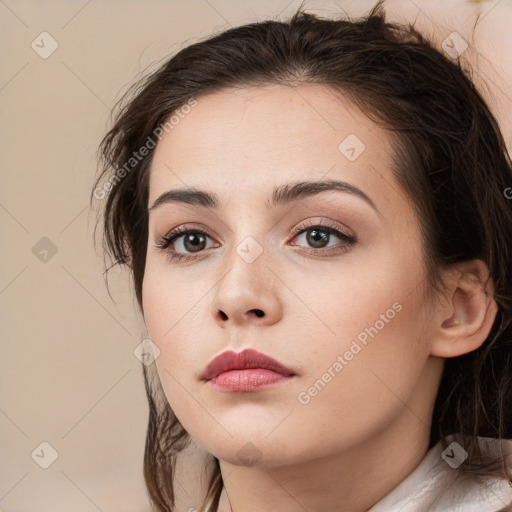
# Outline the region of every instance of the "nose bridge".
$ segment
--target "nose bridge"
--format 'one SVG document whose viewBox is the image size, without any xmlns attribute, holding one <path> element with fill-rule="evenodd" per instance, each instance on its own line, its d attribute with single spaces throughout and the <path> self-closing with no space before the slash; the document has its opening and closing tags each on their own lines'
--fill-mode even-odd
<svg viewBox="0 0 512 512">
<path fill-rule="evenodd" d="M 212 313 L 217 321 L 224 325 L 229 322 L 239 324 L 258 320 L 258 324 L 273 323 L 280 318 L 282 309 L 278 295 L 277 285 L 275 277 L 268 267 L 270 262 L 268 257 L 269 251 L 264 248 L 263 244 L 252 235 L 247 235 L 239 242 L 235 242 L 226 258 L 226 264 L 223 268 L 223 275 L 215 288 L 212 306 Z"/>
</svg>

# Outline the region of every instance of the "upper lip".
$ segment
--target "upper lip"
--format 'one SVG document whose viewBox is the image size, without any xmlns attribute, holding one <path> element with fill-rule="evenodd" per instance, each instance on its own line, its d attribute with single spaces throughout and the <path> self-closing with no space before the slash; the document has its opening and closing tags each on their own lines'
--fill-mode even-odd
<svg viewBox="0 0 512 512">
<path fill-rule="evenodd" d="M 226 351 L 213 359 L 208 365 L 199 378 L 204 380 L 208 380 L 213 378 L 226 371 L 235 370 L 240 370 L 252 368 L 265 369 L 271 370 L 288 376 L 295 375 L 293 371 L 274 359 L 253 349 L 246 349 L 239 353 L 232 351 Z"/>
</svg>

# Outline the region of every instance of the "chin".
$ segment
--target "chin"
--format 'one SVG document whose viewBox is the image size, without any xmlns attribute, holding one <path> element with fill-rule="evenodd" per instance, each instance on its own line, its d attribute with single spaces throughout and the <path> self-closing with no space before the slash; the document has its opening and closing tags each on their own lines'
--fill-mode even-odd
<svg viewBox="0 0 512 512">
<path fill-rule="evenodd" d="M 265 438 L 266 434 L 250 435 L 228 437 L 219 444 L 213 445 L 211 441 L 204 443 L 197 441 L 205 450 L 219 459 L 233 465 L 251 467 L 277 467 L 306 462 L 321 455 L 315 447 L 307 447 L 293 435 L 287 435 L 286 439 L 290 442 L 285 442 L 283 436 L 276 436 L 272 434 Z"/>
</svg>

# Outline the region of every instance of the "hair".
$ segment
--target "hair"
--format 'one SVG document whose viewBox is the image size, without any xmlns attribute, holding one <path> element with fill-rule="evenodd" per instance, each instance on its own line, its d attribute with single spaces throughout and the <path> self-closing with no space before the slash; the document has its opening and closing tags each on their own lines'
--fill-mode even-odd
<svg viewBox="0 0 512 512">
<path fill-rule="evenodd" d="M 359 18 L 326 19 L 304 12 L 302 4 L 289 21 L 266 20 L 232 28 L 184 47 L 156 70 L 133 85 L 115 106 L 115 121 L 99 146 L 99 158 L 102 168 L 91 193 L 91 201 L 108 195 L 102 204 L 103 250 L 115 263 L 129 268 L 140 310 L 148 236 L 148 209 L 149 170 L 154 150 L 138 153 L 178 110 L 199 97 L 225 89 L 278 84 L 283 85 L 322 84 L 340 93 L 391 134 L 393 147 L 393 175 L 410 198 L 421 225 L 424 256 L 430 290 L 442 290 L 441 268 L 476 258 L 485 261 L 493 281 L 498 312 L 489 336 L 476 351 L 446 360 L 433 411 L 429 449 L 439 441 L 447 448 L 447 435 L 453 435 L 469 454 L 459 469 L 465 476 L 510 478 L 504 456 L 489 457 L 481 451 L 477 437 L 512 439 L 512 296 L 512 210 L 504 192 L 512 185 L 512 162 L 496 120 L 460 62 L 446 57 L 411 24 L 398 25 L 386 21 L 382 0 L 378 1 L 366 16 Z M 142 365 L 149 408 L 149 417 L 144 458 L 144 476 L 150 499 L 158 511 L 171 512 L 175 506 L 174 483 L 176 456 L 192 441 L 167 402 L 154 367 Z M 223 485 L 218 459 L 213 457 L 213 470 L 203 505 L 211 500 L 216 511 Z"/>
</svg>

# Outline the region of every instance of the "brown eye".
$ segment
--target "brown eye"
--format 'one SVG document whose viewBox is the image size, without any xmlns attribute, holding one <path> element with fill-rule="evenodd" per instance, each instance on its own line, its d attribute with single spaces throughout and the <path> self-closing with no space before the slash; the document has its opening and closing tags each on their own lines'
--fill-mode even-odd
<svg viewBox="0 0 512 512">
<path fill-rule="evenodd" d="M 312 250 L 320 250 L 331 246 L 327 245 L 331 242 L 331 239 L 337 239 L 339 240 L 338 244 L 333 244 L 340 246 L 349 246 L 355 243 L 355 239 L 347 235 L 340 230 L 332 226 L 324 226 L 320 224 L 304 228 L 297 232 L 294 238 L 299 240 L 301 236 L 305 235 L 305 242 Z"/>
<path fill-rule="evenodd" d="M 212 245 L 207 246 L 208 239 L 212 240 L 208 235 L 199 229 L 187 228 L 180 228 L 169 233 L 160 240 L 156 245 L 159 250 L 166 252 L 171 259 L 181 260 L 186 259 L 204 251 Z"/>
<path fill-rule="evenodd" d="M 326 229 L 319 230 L 321 229 L 310 229 L 306 231 L 308 233 L 306 237 L 307 242 L 314 248 L 321 248 L 327 245 L 330 239 L 331 233 L 328 233 Z"/>
<path fill-rule="evenodd" d="M 183 245 L 186 250 L 190 252 L 196 252 L 200 251 L 206 247 L 206 237 L 202 233 L 196 232 L 191 232 L 181 236 L 183 236 Z"/>
</svg>

